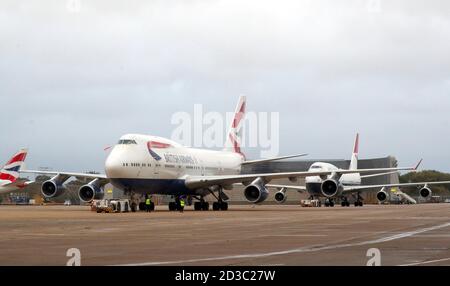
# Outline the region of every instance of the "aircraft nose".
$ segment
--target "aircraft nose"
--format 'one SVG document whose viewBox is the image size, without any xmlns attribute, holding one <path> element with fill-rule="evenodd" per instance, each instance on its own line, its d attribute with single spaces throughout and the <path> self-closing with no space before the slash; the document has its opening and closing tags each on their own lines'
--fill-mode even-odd
<svg viewBox="0 0 450 286">
<path fill-rule="evenodd" d="M 114 149 L 109 155 L 106 160 L 105 163 L 105 172 L 108 178 L 115 178 L 120 177 L 121 170 L 122 168 L 122 164 L 120 163 L 119 156 L 117 156 L 117 152 L 114 152 Z"/>
</svg>

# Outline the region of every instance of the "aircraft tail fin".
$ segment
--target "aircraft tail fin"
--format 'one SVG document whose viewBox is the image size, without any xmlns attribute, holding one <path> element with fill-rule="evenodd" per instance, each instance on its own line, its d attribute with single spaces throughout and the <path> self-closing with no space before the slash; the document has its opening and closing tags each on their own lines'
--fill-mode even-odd
<svg viewBox="0 0 450 286">
<path fill-rule="evenodd" d="M 352 154 L 350 164 L 349 170 L 354 170 L 358 169 L 358 162 L 359 144 L 359 133 L 357 133 L 356 136 L 355 140 Z"/>
<path fill-rule="evenodd" d="M 241 150 L 242 131 L 243 129 L 245 115 L 246 109 L 246 96 L 240 96 L 234 115 L 229 131 L 227 135 L 227 139 L 226 139 L 224 151 L 235 152 L 244 155 Z"/>
<path fill-rule="evenodd" d="M 14 182 L 18 179 L 20 175 L 19 173 L 20 169 L 24 166 L 25 161 L 28 151 L 27 149 L 22 149 L 14 155 L 6 164 L 0 171 L 0 180 L 5 180 L 9 181 Z"/>
</svg>

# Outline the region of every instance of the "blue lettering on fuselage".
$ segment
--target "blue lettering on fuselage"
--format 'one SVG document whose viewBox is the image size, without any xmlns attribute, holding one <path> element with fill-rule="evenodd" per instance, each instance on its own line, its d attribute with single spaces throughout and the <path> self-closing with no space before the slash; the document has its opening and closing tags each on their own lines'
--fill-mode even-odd
<svg viewBox="0 0 450 286">
<path fill-rule="evenodd" d="M 170 163 L 183 164 L 187 164 L 191 165 L 195 164 L 196 161 L 194 157 L 187 155 L 179 155 L 175 154 L 165 153 L 164 156 L 166 162 Z"/>
</svg>

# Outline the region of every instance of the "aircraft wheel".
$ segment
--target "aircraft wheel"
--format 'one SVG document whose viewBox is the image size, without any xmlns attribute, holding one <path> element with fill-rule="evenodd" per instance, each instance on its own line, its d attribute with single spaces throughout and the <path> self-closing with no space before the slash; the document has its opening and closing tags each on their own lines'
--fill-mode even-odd
<svg viewBox="0 0 450 286">
<path fill-rule="evenodd" d="M 221 210 L 226 211 L 228 210 L 228 203 L 226 202 L 222 202 L 221 206 L 220 207 Z"/>
<path fill-rule="evenodd" d="M 202 205 L 202 210 L 204 211 L 208 211 L 209 209 L 209 203 L 208 202 L 204 202 Z"/>
<path fill-rule="evenodd" d="M 213 210 L 216 211 L 220 210 L 220 206 L 219 202 L 214 202 L 213 205 Z"/>
<path fill-rule="evenodd" d="M 176 203 L 174 202 L 170 202 L 169 205 L 169 211 L 175 211 L 177 206 L 176 207 Z"/>
<path fill-rule="evenodd" d="M 133 202 L 131 205 L 131 212 L 136 212 L 137 210 L 137 204 Z"/>
<path fill-rule="evenodd" d="M 195 202 L 194 205 L 194 209 L 195 211 L 199 211 L 202 210 L 202 203 L 200 202 Z"/>
</svg>

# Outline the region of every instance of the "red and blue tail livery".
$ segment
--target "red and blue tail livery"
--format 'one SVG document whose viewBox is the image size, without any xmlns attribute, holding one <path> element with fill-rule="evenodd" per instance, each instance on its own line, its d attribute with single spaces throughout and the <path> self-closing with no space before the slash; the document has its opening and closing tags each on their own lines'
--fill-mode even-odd
<svg viewBox="0 0 450 286">
<path fill-rule="evenodd" d="M 0 173 L 0 181 L 8 181 L 9 183 L 14 182 L 19 178 L 19 172 L 22 167 L 23 167 L 28 151 L 27 149 L 22 149 L 12 157 L 1 170 Z"/>
</svg>

